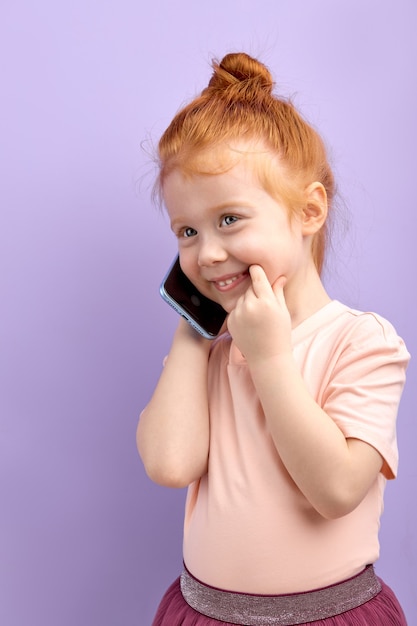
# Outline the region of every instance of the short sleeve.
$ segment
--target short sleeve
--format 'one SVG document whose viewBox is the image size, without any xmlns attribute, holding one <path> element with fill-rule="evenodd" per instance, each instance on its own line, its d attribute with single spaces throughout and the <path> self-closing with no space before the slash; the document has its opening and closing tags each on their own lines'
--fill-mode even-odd
<svg viewBox="0 0 417 626">
<path fill-rule="evenodd" d="M 361 439 L 378 450 L 384 460 L 382 472 L 386 478 L 391 479 L 397 475 L 398 465 L 398 451 L 396 433 L 396 419 L 405 379 L 406 370 L 410 357 L 403 341 L 389 322 L 374 313 L 364 313 L 354 317 L 354 321 L 341 349 L 323 396 L 323 408 L 334 420 L 347 438 Z"/>
</svg>

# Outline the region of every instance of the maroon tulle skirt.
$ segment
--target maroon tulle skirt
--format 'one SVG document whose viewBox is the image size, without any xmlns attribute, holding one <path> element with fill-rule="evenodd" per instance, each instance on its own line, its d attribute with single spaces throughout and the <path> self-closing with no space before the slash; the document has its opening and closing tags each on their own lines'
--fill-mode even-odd
<svg viewBox="0 0 417 626">
<path fill-rule="evenodd" d="M 363 605 L 334 617 L 311 622 L 309 622 L 309 626 L 407 626 L 407 621 L 400 605 L 393 591 L 381 580 L 382 589 L 380 593 Z M 151 626 L 236 626 L 230 622 L 219 621 L 202 615 L 187 604 L 182 596 L 179 577 L 169 588 L 162 599 L 153 622 Z"/>
</svg>

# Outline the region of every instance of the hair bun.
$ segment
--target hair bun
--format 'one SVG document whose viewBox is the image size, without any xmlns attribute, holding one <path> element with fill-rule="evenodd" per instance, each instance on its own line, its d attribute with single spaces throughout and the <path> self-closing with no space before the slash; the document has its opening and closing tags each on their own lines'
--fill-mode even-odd
<svg viewBox="0 0 417 626">
<path fill-rule="evenodd" d="M 274 85 L 271 74 L 267 67 L 257 60 L 244 53 L 229 53 L 219 62 L 214 60 L 212 64 L 214 71 L 208 86 L 209 91 L 217 91 L 227 89 L 240 83 L 244 86 L 263 90 L 270 95 Z"/>
</svg>

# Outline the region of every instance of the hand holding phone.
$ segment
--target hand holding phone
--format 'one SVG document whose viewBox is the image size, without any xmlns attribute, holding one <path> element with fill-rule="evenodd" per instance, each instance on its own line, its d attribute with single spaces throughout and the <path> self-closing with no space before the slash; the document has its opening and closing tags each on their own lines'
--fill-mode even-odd
<svg viewBox="0 0 417 626">
<path fill-rule="evenodd" d="M 160 294 L 164 300 L 182 316 L 186 319 L 188 323 L 204 337 L 208 339 L 214 339 L 219 333 L 227 316 L 227 312 L 217 303 L 200 293 L 184 273 L 180 266 L 179 257 L 177 256 L 168 271 L 160 286 Z"/>
</svg>

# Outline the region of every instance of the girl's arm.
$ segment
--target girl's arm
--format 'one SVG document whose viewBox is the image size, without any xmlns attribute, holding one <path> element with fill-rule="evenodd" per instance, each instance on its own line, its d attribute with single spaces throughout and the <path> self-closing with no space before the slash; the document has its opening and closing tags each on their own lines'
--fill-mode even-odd
<svg viewBox="0 0 417 626">
<path fill-rule="evenodd" d="M 383 461 L 378 451 L 368 444 L 357 439 L 347 439 L 331 417 L 317 404 L 308 391 L 293 357 L 291 342 L 291 321 L 283 294 L 283 280 L 278 280 L 272 290 L 261 267 L 251 268 L 252 286 L 229 316 L 228 328 L 247 361 L 274 442 L 281 459 L 294 481 L 315 509 L 326 518 L 337 518 L 350 512 L 361 502 L 380 471 Z"/>
<path fill-rule="evenodd" d="M 354 510 L 362 500 L 376 478 L 382 466 L 383 461 L 378 451 L 368 444 L 358 439 L 347 439 L 337 425 L 321 407 L 312 398 L 291 355 L 287 355 L 264 360 L 257 361 L 249 365 L 254 382 L 260 398 L 274 443 L 287 470 L 301 491 L 320 514 L 329 519 L 340 517 Z"/>
<path fill-rule="evenodd" d="M 182 318 L 175 333 L 169 354 L 152 398 L 140 416 L 137 432 L 137 446 L 147 472 L 151 479 L 162 485 L 172 487 L 184 487 L 203 475 L 207 470 L 209 443 L 209 429 L 207 383 L 208 358 L 211 342 L 201 337 Z"/>
</svg>

